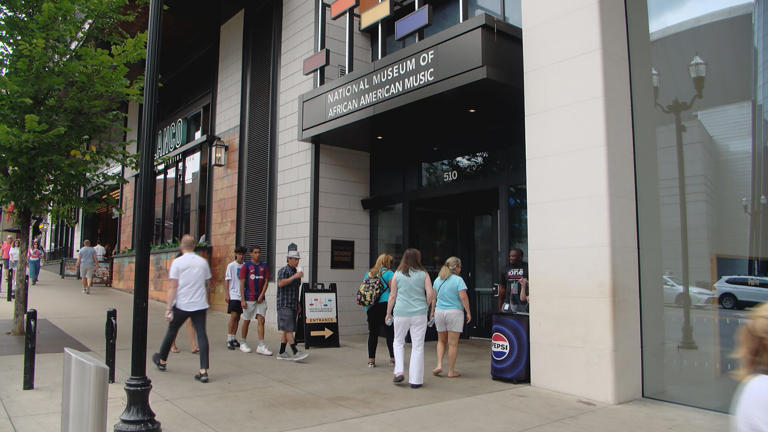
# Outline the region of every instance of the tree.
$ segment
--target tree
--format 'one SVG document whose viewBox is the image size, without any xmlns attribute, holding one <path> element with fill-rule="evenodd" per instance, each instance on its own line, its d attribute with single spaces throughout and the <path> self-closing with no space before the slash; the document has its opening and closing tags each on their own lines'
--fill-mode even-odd
<svg viewBox="0 0 768 432">
<path fill-rule="evenodd" d="M 84 191 L 104 192 L 108 187 L 124 182 L 120 173 L 105 169 L 116 164 L 135 165 L 135 156 L 126 151 L 124 120 L 127 102 L 140 99 L 142 79 L 129 69 L 144 57 L 145 33 L 130 35 L 125 30 L 135 17 L 138 9 L 134 3 L 123 0 L 5 0 L 0 5 L 0 205 L 14 204 L 14 216 L 21 229 L 21 255 L 15 283 L 14 334 L 23 334 L 23 318 L 28 304 L 24 280 L 26 274 L 30 224 L 34 216 L 47 214 L 73 223 L 76 208 L 91 211 L 96 204 L 87 200 Z"/>
</svg>

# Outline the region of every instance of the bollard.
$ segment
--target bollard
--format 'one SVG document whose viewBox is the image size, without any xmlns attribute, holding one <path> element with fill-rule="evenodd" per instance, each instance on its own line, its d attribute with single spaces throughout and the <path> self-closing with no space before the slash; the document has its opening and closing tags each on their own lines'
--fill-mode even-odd
<svg viewBox="0 0 768 432">
<path fill-rule="evenodd" d="M 111 307 L 107 312 L 105 328 L 106 346 L 106 364 L 109 369 L 109 374 L 108 383 L 115 383 L 115 371 L 117 328 L 117 310 Z"/>
<path fill-rule="evenodd" d="M 334 282 L 329 284 L 329 291 L 333 292 L 337 292 L 337 284 Z"/>
<path fill-rule="evenodd" d="M 12 274 L 12 270 L 9 269 L 7 275 L 8 275 L 7 282 L 7 302 L 11 302 L 13 297 L 12 290 L 13 289 L 12 284 L 13 277 Z"/>
<path fill-rule="evenodd" d="M 35 309 L 29 309 L 26 314 L 25 341 L 24 366 L 23 377 L 23 390 L 30 390 L 34 388 L 35 357 L 36 349 L 37 312 Z"/>
</svg>

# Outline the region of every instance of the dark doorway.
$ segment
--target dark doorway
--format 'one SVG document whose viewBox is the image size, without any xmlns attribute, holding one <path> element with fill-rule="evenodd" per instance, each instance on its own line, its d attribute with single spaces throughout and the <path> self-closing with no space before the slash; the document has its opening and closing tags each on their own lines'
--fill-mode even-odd
<svg viewBox="0 0 768 432">
<path fill-rule="evenodd" d="M 491 322 L 491 314 L 493 310 L 492 286 L 495 279 L 495 264 L 498 260 L 498 190 L 492 189 L 483 191 L 453 195 L 412 202 L 410 214 L 410 244 L 421 251 L 423 263 L 433 282 L 446 258 L 457 255 L 462 261 L 462 276 L 467 284 L 472 321 L 465 329 L 463 337 L 490 338 Z"/>
</svg>

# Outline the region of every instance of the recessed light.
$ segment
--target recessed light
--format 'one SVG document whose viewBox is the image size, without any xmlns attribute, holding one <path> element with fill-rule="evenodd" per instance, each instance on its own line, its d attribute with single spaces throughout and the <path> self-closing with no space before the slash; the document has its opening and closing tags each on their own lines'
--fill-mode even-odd
<svg viewBox="0 0 768 432">
<path fill-rule="evenodd" d="M 383 136 L 378 136 L 376 137 L 378 140 L 382 140 L 383 138 Z"/>
<path fill-rule="evenodd" d="M 471 108 L 467 110 L 469 111 L 467 112 L 474 113 L 477 111 L 475 109 Z"/>
</svg>

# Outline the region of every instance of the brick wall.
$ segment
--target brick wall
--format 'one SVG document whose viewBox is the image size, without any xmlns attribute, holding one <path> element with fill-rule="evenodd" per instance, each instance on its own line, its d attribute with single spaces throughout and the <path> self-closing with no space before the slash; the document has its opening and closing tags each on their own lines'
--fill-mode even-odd
<svg viewBox="0 0 768 432">
<path fill-rule="evenodd" d="M 123 185 L 122 198 L 122 214 L 120 224 L 120 250 L 129 249 L 133 247 L 132 243 L 133 214 L 134 195 L 135 187 L 135 178 L 130 178 L 127 183 Z"/>
<path fill-rule="evenodd" d="M 172 261 L 177 257 L 180 249 L 172 249 L 165 251 L 155 251 L 151 253 L 150 258 L 149 291 L 149 298 L 155 300 L 165 302 L 167 298 L 167 293 L 170 283 L 168 276 L 168 272 Z M 132 254 L 124 256 L 118 256 L 113 259 L 113 272 L 112 287 L 118 289 L 129 292 L 134 292 L 135 260 L 135 255 Z M 200 249 L 195 252 L 207 259 L 210 265 L 211 261 L 210 257 L 211 255 L 210 250 L 204 249 Z M 212 296 L 209 296 L 209 303 L 213 300 Z"/>
<path fill-rule="evenodd" d="M 212 246 L 211 263 L 213 293 L 212 298 L 212 307 L 217 310 L 226 310 L 224 299 L 227 288 L 224 278 L 226 267 L 234 258 L 234 251 L 236 233 L 239 150 L 239 131 L 235 129 L 228 133 L 220 136 L 229 146 L 227 154 L 227 165 L 223 167 L 213 167 L 213 180 L 212 205 L 210 211 L 211 222 L 210 241 Z"/>
</svg>

